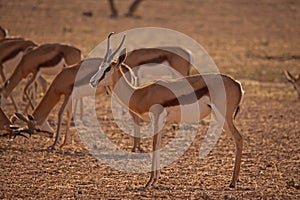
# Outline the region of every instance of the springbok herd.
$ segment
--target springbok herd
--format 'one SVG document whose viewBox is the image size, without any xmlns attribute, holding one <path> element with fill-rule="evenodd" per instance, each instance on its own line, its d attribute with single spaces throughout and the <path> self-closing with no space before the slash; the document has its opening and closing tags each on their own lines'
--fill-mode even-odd
<svg viewBox="0 0 300 200">
<path fill-rule="evenodd" d="M 76 81 L 76 86 L 81 85 L 97 88 L 96 94 L 105 92 L 116 95 L 127 107 L 135 123 L 139 125 L 141 120 L 150 121 L 149 112 L 154 126 L 152 166 L 151 175 L 146 187 L 155 185 L 160 175 L 160 152 L 162 135 L 159 130 L 160 119 L 164 111 L 168 115 L 167 121 L 181 122 L 180 108 L 181 104 L 197 104 L 201 111 L 199 120 L 211 114 L 213 119 L 234 139 L 236 149 L 234 169 L 230 187 L 235 187 L 239 176 L 243 144 L 243 137 L 234 124 L 235 117 L 239 110 L 243 94 L 241 84 L 228 76 L 221 74 L 190 75 L 191 61 L 192 56 L 189 51 L 180 47 L 140 48 L 127 53 L 125 48 L 121 50 L 123 44 L 126 38 L 125 34 L 115 51 L 110 48 L 110 38 L 114 33 L 109 34 L 107 41 L 107 49 L 104 58 L 92 58 L 82 59 L 81 51 L 77 48 L 72 46 L 58 43 L 39 45 L 28 39 L 8 37 L 6 29 L 0 27 L 0 70 L 2 82 L 0 93 L 1 108 L 0 113 L 0 129 L 3 136 L 14 137 L 19 136 L 28 137 L 28 135 L 35 134 L 51 138 L 55 132 L 48 122 L 47 118 L 52 110 L 59 102 L 62 95 L 64 99 L 59 110 L 55 140 L 50 148 L 55 149 L 60 137 L 60 129 L 64 112 L 67 112 L 67 127 L 64 139 L 60 147 L 66 144 L 70 124 L 72 116 L 72 100 L 73 89 Z M 139 76 L 135 67 L 146 64 L 167 62 L 169 66 L 185 77 L 166 81 L 159 80 L 142 85 L 139 82 Z M 225 99 L 218 98 L 217 92 L 210 91 L 207 82 L 214 83 L 218 76 L 224 84 L 225 94 Z M 168 88 L 182 86 L 183 81 L 187 81 L 193 89 L 177 97 Z M 27 82 L 24 88 L 22 102 L 17 102 L 12 95 L 14 90 L 24 78 Z M 136 124 L 134 131 L 134 142 L 132 151 L 142 151 L 140 144 L 140 129 Z M 285 71 L 286 78 L 291 82 L 297 91 L 300 101 L 300 74 L 296 79 L 287 71 Z M 9 101 L 14 106 L 15 112 L 10 113 L 12 117 L 8 117 L 3 111 Z M 77 83 L 76 76 L 81 67 L 88 67 L 90 72 L 83 75 Z M 41 87 L 44 94 L 37 104 L 36 89 L 38 83 Z M 51 75 L 55 76 L 49 87 L 47 82 L 42 76 Z M 20 127 L 14 124 L 18 118 L 28 125 L 25 127 Z M 123 94 L 132 94 L 127 104 Z M 77 94 L 75 99 L 79 100 L 87 94 Z M 226 106 L 226 112 L 219 112 L 222 106 Z M 116 60 L 112 60 L 120 50 L 122 51 Z M 20 106 L 25 103 L 25 107 L 21 110 Z M 20 114 L 21 111 L 27 115 Z M 145 65 L 150 67 L 155 65 Z"/>
</svg>

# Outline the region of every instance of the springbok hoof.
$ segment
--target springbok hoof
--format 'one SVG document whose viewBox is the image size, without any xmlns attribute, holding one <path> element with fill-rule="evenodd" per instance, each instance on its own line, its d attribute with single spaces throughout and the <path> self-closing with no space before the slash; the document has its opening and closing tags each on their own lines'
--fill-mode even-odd
<svg viewBox="0 0 300 200">
<path fill-rule="evenodd" d="M 56 149 L 55 145 L 52 145 L 47 148 L 50 150 L 56 150 Z"/>
<path fill-rule="evenodd" d="M 138 148 L 141 153 L 144 153 L 146 151 L 141 147 Z"/>
</svg>

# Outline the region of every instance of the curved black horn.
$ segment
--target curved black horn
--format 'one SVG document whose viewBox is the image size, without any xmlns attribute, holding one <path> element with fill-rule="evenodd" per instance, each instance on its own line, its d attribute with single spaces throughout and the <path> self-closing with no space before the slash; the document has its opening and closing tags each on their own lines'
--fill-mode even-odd
<svg viewBox="0 0 300 200">
<path fill-rule="evenodd" d="M 113 53 L 109 56 L 108 61 L 112 60 L 113 58 L 116 54 L 121 48 L 125 40 L 126 34 L 124 34 L 122 39 L 119 45 L 115 51 L 113 51 Z"/>
<path fill-rule="evenodd" d="M 109 57 L 110 53 L 111 53 L 110 46 L 110 38 L 114 33 L 115 32 L 110 32 L 108 36 L 107 43 L 107 47 L 106 52 L 104 58 L 104 62 L 106 62 L 108 57 Z"/>
</svg>

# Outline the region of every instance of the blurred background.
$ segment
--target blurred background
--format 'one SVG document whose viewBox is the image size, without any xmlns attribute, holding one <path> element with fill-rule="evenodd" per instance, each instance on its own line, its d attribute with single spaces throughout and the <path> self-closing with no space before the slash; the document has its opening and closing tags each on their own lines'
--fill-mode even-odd
<svg viewBox="0 0 300 200">
<path fill-rule="evenodd" d="M 110 31 L 119 32 L 134 28 L 148 26 L 169 28 L 186 34 L 200 43 L 209 53 L 223 72 L 232 74 L 237 78 L 255 79 L 266 81 L 283 81 L 282 69 L 287 68 L 296 73 L 300 51 L 299 43 L 300 21 L 299 2 L 295 0 L 266 0 L 262 1 L 256 0 L 251 1 L 241 0 L 210 1 L 192 0 L 166 0 L 162 1 L 156 0 L 144 0 L 138 6 L 133 18 L 124 16 L 133 0 L 115 0 L 114 3 L 120 15 L 116 18 L 110 18 L 111 13 L 109 2 L 105 0 L 69 1 L 62 2 L 57 0 L 48 1 L 44 0 L 34 0 L 13 1 L 0 1 L 1 25 L 9 30 L 10 35 L 28 38 L 39 43 L 56 42 L 70 43 L 81 49 L 86 56 L 99 42 L 104 40 Z"/>
</svg>

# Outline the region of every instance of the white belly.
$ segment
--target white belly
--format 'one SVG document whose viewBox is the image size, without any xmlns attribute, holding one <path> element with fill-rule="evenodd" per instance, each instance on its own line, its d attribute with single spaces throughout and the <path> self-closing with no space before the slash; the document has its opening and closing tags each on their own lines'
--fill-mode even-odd
<svg viewBox="0 0 300 200">
<path fill-rule="evenodd" d="M 62 59 L 61 60 L 57 65 L 49 67 L 43 67 L 43 65 L 40 69 L 41 73 L 47 75 L 55 75 L 59 73 L 61 71 L 65 65 L 65 61 L 66 60 Z"/>
<path fill-rule="evenodd" d="M 208 107 L 209 99 L 206 95 L 205 97 L 200 98 L 198 101 L 193 104 L 178 106 L 166 108 L 167 117 L 167 121 L 185 122 L 189 123 L 198 122 L 209 114 L 211 110 L 209 106 Z"/>
<path fill-rule="evenodd" d="M 78 87 L 74 87 L 73 90 L 72 94 L 72 98 L 75 98 L 76 99 L 88 96 L 96 96 L 94 95 L 105 93 L 105 91 L 106 91 L 104 87 L 93 88 L 89 85 L 85 85 Z"/>
<path fill-rule="evenodd" d="M 4 63 L 3 63 L 5 75 L 7 73 L 11 73 L 16 67 L 20 62 L 24 54 L 23 50 L 22 52 L 21 50 L 16 56 L 11 59 L 8 60 Z"/>
<path fill-rule="evenodd" d="M 201 98 L 196 102 L 192 104 L 182 105 L 170 107 L 165 108 L 163 112 L 160 117 L 160 120 L 172 121 L 173 122 L 184 122 L 191 123 L 198 122 L 202 119 L 209 115 L 211 111 L 211 108 L 207 105 L 211 102 L 210 101 L 209 97 L 205 96 Z M 147 121 L 149 120 L 149 113 L 144 113 L 141 117 Z M 160 124 L 162 123 L 164 122 L 160 122 Z"/>
<path fill-rule="evenodd" d="M 174 78 L 178 78 L 180 77 L 176 71 L 172 68 L 170 67 L 168 62 L 164 62 L 160 64 L 146 64 L 139 66 L 135 67 L 134 70 L 138 77 L 140 84 L 141 85 L 157 80 L 165 80 L 165 81 L 169 80 L 173 80 Z"/>
</svg>

